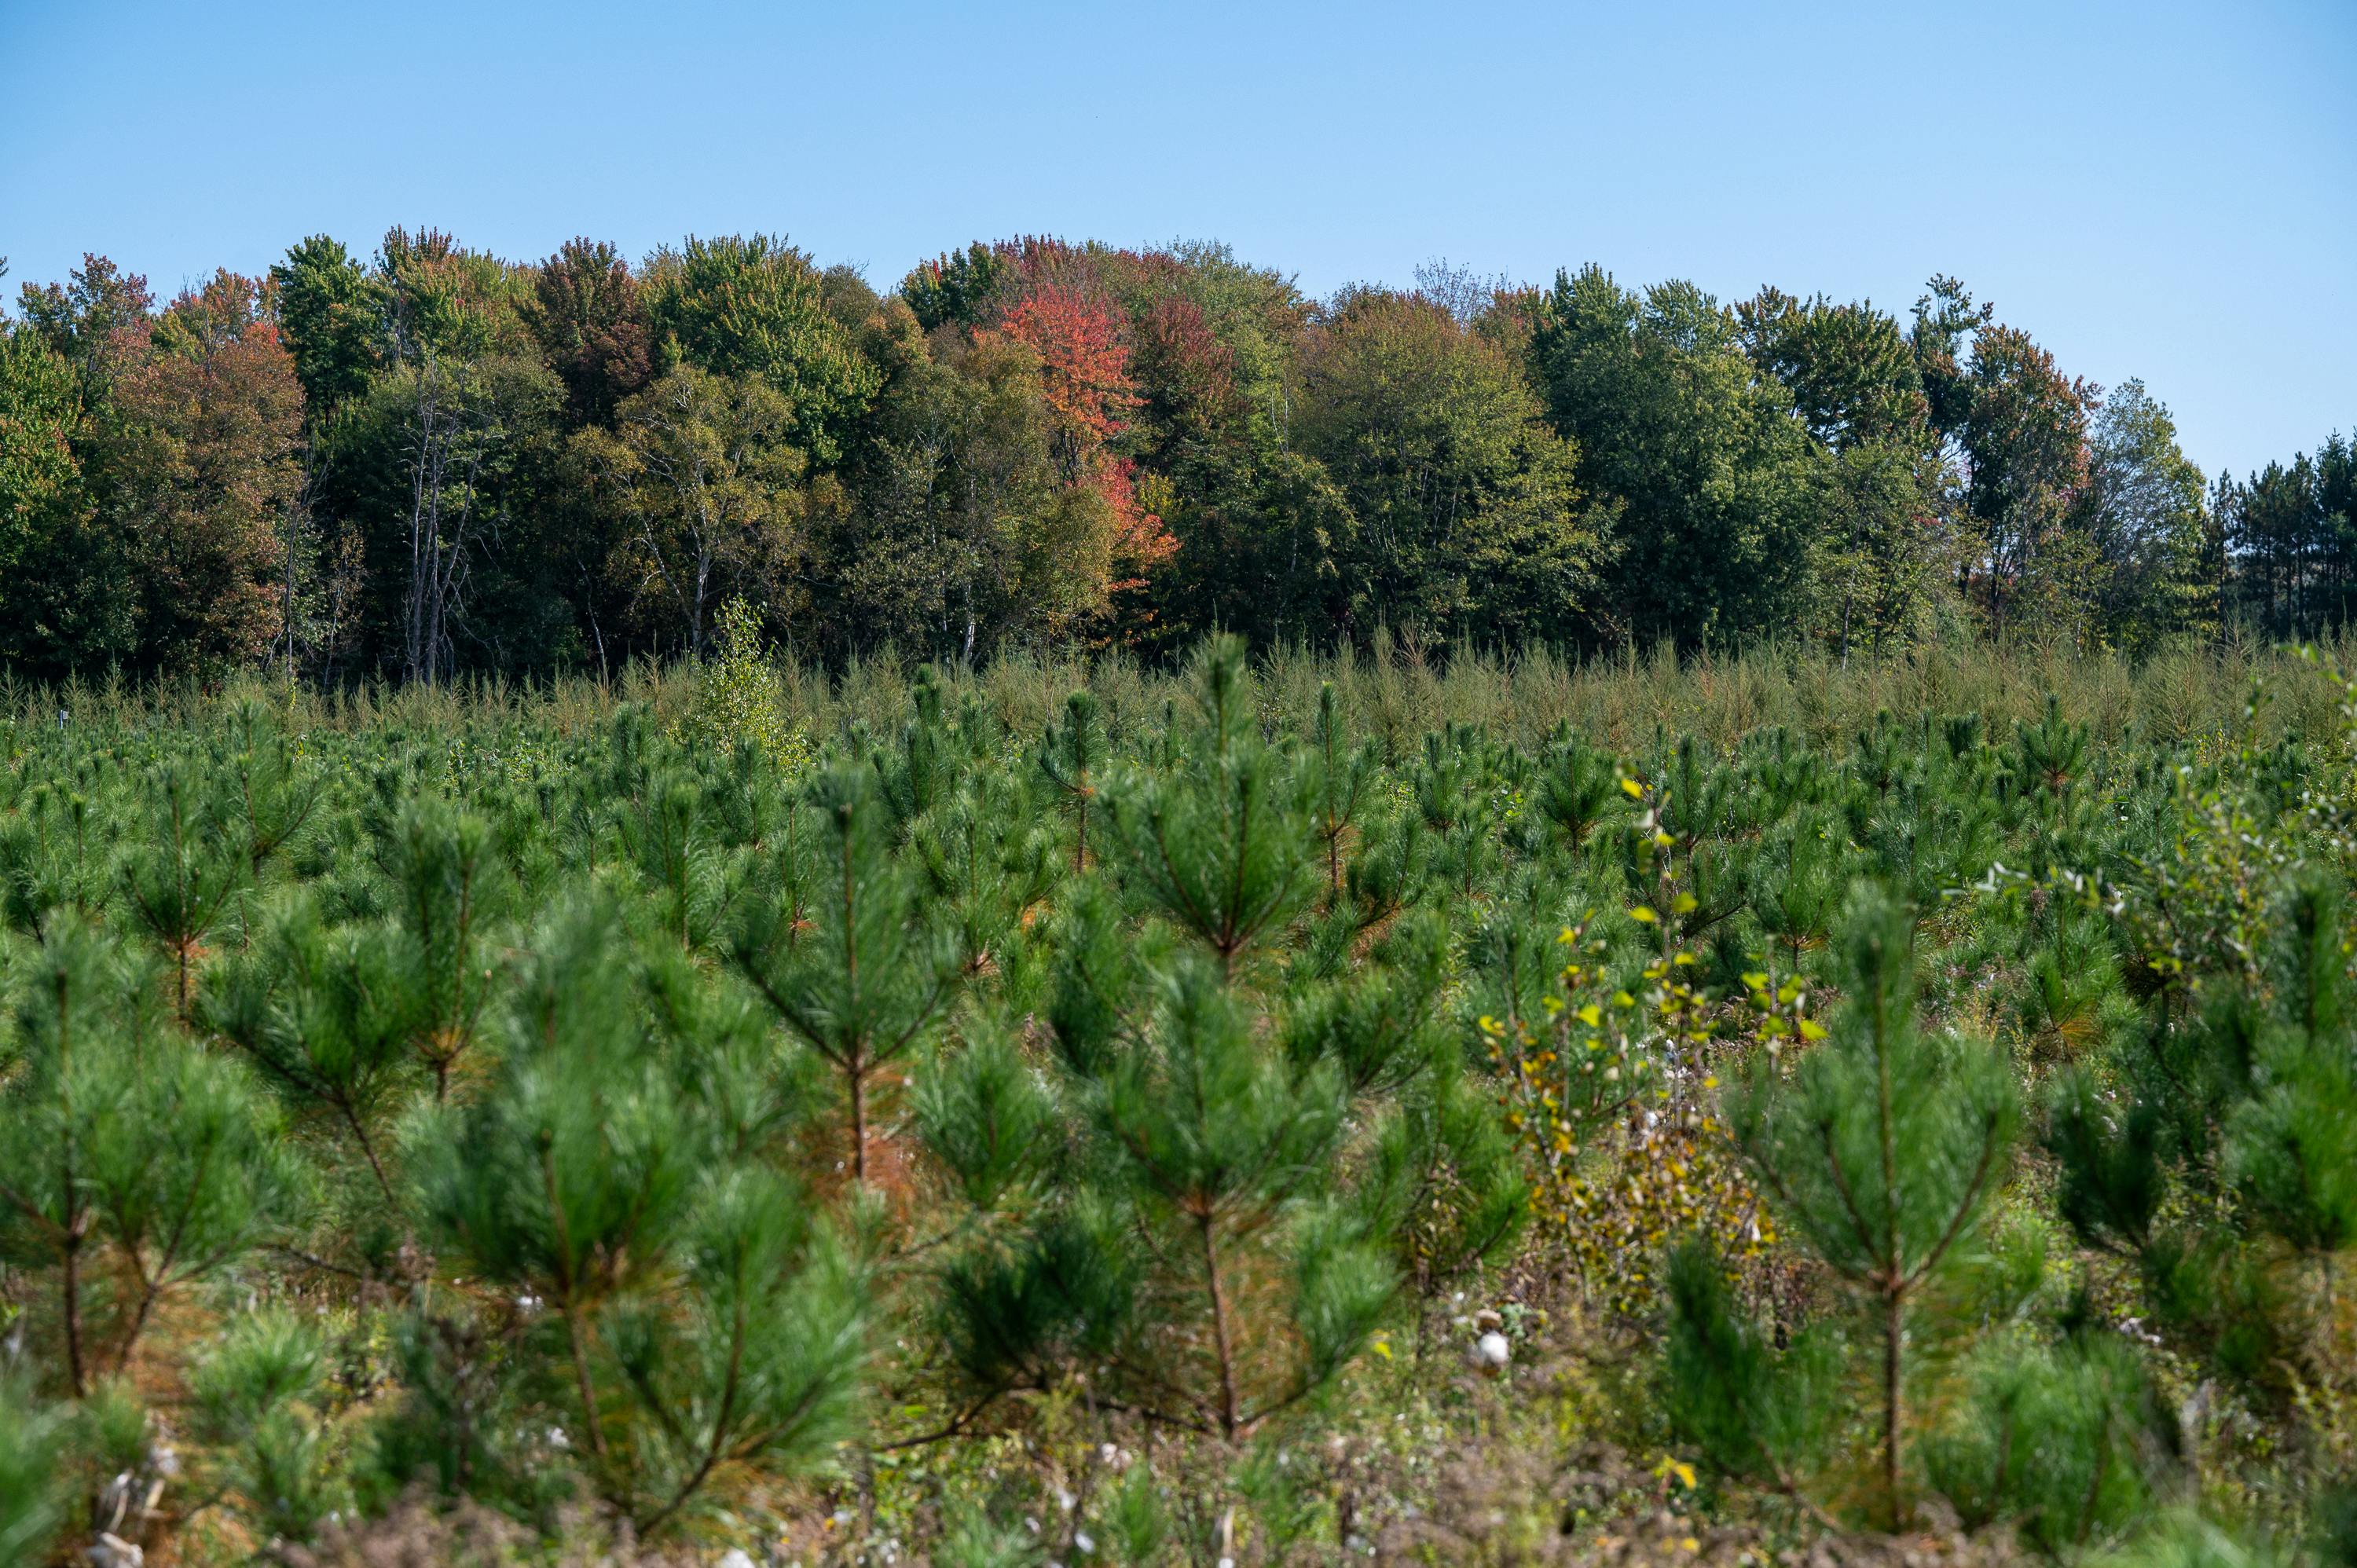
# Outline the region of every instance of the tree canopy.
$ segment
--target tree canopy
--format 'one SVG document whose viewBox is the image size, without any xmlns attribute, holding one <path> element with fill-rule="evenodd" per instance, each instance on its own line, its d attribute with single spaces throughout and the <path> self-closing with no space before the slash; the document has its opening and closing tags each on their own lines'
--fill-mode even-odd
<svg viewBox="0 0 2357 1568">
<path fill-rule="evenodd" d="M 1531 288 L 1435 263 L 1406 288 L 1353 285 L 1326 300 L 1214 243 L 1135 250 L 1037 235 L 972 243 L 918 265 L 888 292 L 770 232 L 690 236 L 640 261 L 584 236 L 530 263 L 495 258 L 435 229 L 392 230 L 365 255 L 324 234 L 301 239 L 259 279 L 225 273 L 159 306 L 143 277 L 95 254 L 61 282 L 24 285 L 0 341 L 0 658 L 27 676 L 201 675 L 264 664 L 317 682 L 617 671 L 634 660 L 702 656 L 718 605 L 744 596 L 767 638 L 828 664 L 880 651 L 980 662 L 1011 645 L 1115 649 L 1165 658 L 1216 629 L 1318 647 L 1543 645 L 1576 653 L 1794 641 L 1883 653 L 1959 634 L 2149 651 L 2244 627 L 2283 637 L 2338 624 L 2357 595 L 2347 442 L 2214 485 L 2182 452 L 2167 405 L 2136 380 L 2106 394 L 1949 276 L 1932 277 L 1910 314 L 1770 286 L 1731 305 L 1675 279 L 1634 290 L 1591 264 Z"/>
</svg>

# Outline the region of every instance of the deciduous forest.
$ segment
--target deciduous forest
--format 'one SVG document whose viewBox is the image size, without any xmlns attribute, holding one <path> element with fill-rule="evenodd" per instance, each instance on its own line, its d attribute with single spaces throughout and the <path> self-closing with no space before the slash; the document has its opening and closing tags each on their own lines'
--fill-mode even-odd
<svg viewBox="0 0 2357 1568">
<path fill-rule="evenodd" d="M 2208 479 L 2180 451 L 2167 407 L 2140 383 L 2093 386 L 1945 276 L 1902 313 L 1768 288 L 1731 306 L 1678 281 L 1634 292 L 1593 265 L 1531 288 L 1435 263 L 1409 289 L 1351 287 L 1325 301 L 1212 243 L 1138 252 L 1034 237 L 968 247 L 918 266 L 889 294 L 767 235 L 691 238 L 637 263 L 587 239 L 526 265 L 468 250 L 447 233 L 393 230 L 368 257 L 315 235 L 257 278 L 225 273 L 160 305 L 143 278 L 95 255 L 66 281 L 25 285 L 0 346 L 0 658 L 18 679 L 200 677 L 265 667 L 308 684 L 616 672 L 633 660 L 701 657 L 722 604 L 743 597 L 778 646 L 825 667 L 879 652 L 974 665 L 1011 646 L 1115 648 L 1171 661 L 1209 633 L 1363 652 L 1380 629 L 1430 646 L 1731 649 L 1778 639 L 1885 655 L 1932 640 L 2021 636 L 2130 653 L 2239 629 L 2294 638 L 2341 623 L 2357 586 L 2352 448 L 2341 435 L 2250 477 Z"/>
</svg>

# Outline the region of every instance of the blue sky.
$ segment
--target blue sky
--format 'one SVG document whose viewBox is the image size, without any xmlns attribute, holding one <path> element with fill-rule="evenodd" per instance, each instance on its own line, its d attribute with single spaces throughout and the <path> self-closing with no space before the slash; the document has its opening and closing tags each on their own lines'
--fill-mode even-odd
<svg viewBox="0 0 2357 1568">
<path fill-rule="evenodd" d="M 0 247 L 16 282 L 61 277 L 85 249 L 107 252 L 167 292 L 221 265 L 258 272 L 300 235 L 326 231 L 365 252 L 390 223 L 434 224 L 511 258 L 537 258 L 580 231 L 641 252 L 691 231 L 783 231 L 824 262 L 855 261 L 888 287 L 917 259 L 969 240 L 1031 231 L 1130 243 L 1215 237 L 1322 295 L 1349 281 L 1404 282 L 1433 257 L 1531 280 L 1593 259 L 1632 285 L 1683 275 L 1727 298 L 1767 284 L 1907 307 L 1933 271 L 1952 273 L 2053 349 L 2067 371 L 2109 384 L 2137 375 L 2174 411 L 2195 461 L 2243 470 L 2357 424 L 2357 0 L 1944 5 L 1663 3 L 1440 5 L 741 4 L 131 4 L 0 0 Z"/>
</svg>

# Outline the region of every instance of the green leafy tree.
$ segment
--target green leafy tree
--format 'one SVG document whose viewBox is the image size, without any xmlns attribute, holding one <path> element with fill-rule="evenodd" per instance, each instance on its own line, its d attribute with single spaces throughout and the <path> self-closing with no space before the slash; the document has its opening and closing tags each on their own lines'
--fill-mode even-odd
<svg viewBox="0 0 2357 1568">
<path fill-rule="evenodd" d="M 150 325 L 143 321 L 110 397 L 111 418 L 92 454 L 109 505 L 124 516 L 118 532 L 133 545 L 142 666 L 161 673 L 211 673 L 260 661 L 283 631 L 286 525 L 302 480 L 298 448 L 304 394 L 259 281 L 222 271 L 201 288 L 185 291 Z"/>
<path fill-rule="evenodd" d="M 1789 387 L 1796 413 L 1823 443 L 1842 451 L 1898 440 L 1920 449 L 1929 442 L 1931 405 L 1922 389 L 1922 371 L 1895 318 L 1867 301 L 1839 305 L 1821 295 L 1803 302 L 1771 287 L 1735 307 L 1743 347 L 1754 362 Z"/>
<path fill-rule="evenodd" d="M 566 388 L 568 416 L 576 426 L 608 423 L 620 402 L 640 390 L 652 375 L 652 346 L 642 291 L 630 265 L 611 244 L 576 237 L 541 264 L 533 276 L 533 294 L 520 309 L 543 357 Z"/>
<path fill-rule="evenodd" d="M 2203 551 L 2209 530 L 2205 478 L 2179 448 L 2172 417 L 2136 380 L 2114 388 L 2091 423 L 2087 485 L 2082 499 L 2086 529 L 2102 564 L 2097 609 L 2103 636 L 2115 645 L 2141 652 L 2173 635 L 2204 630 L 2214 623 L 2216 584 L 2204 580 Z"/>
<path fill-rule="evenodd" d="M 796 426 L 786 399 L 761 380 L 717 377 L 683 365 L 618 405 L 612 431 L 593 427 L 574 437 L 572 453 L 610 502 L 622 527 L 618 547 L 607 564 L 624 597 L 630 625 L 649 647 L 704 657 L 716 610 L 734 595 L 783 602 L 798 551 L 806 457 L 791 441 Z"/>
<path fill-rule="evenodd" d="M 1339 553 L 1351 626 L 1362 638 L 1383 619 L 1438 639 L 1468 637 L 1501 642 L 1568 641 L 1596 597 L 1592 586 L 1603 547 L 1575 477 L 1578 448 L 1547 426 L 1542 406 L 1511 354 L 1426 300 L 1370 291 L 1345 295 L 1328 310 L 1304 348 L 1297 438 L 1324 466 L 1349 503 L 1356 525 L 1349 546 Z"/>
<path fill-rule="evenodd" d="M 982 322 L 1009 268 L 996 249 L 975 241 L 962 252 L 952 251 L 910 271 L 900 289 L 923 330 L 931 331 L 945 323 L 970 328 Z"/>
<path fill-rule="evenodd" d="M 823 467 L 839 461 L 847 434 L 880 388 L 879 373 L 824 307 L 822 276 L 806 254 L 780 237 L 759 234 L 688 239 L 679 250 L 660 250 L 650 263 L 644 281 L 647 313 L 660 371 L 681 362 L 717 377 L 759 380 L 782 399 L 788 430 L 797 446 Z"/>
<path fill-rule="evenodd" d="M 384 350 L 380 299 L 363 265 L 339 241 L 317 234 L 296 243 L 271 271 L 280 322 L 314 424 L 324 424 L 334 410 L 361 395 Z"/>
<path fill-rule="evenodd" d="M 105 407 L 114 381 L 135 351 L 155 300 L 144 275 L 125 272 L 108 257 L 85 252 L 81 267 L 70 269 L 67 285 L 21 285 L 18 297 L 24 329 L 35 332 L 74 367 L 87 404 L 96 410 Z"/>
<path fill-rule="evenodd" d="M 1071 424 L 1051 400 L 1039 350 L 1002 332 L 906 345 L 904 367 L 878 398 L 867 427 L 868 442 L 845 475 L 852 502 L 813 518 L 825 570 L 813 609 L 832 642 L 866 653 L 891 644 L 966 665 L 985 659 L 1012 639 L 1057 639 L 1093 623 L 1110 606 L 1125 522 L 1101 463 L 1091 475 L 1070 470 Z"/>
<path fill-rule="evenodd" d="M 1979 532 L 1974 585 L 2000 639 L 2015 622 L 2074 637 L 2080 633 L 2083 606 L 2097 574 L 2093 548 L 2084 530 L 2072 526 L 2088 478 L 2088 424 L 2098 389 L 2061 375 L 2051 356 L 2019 328 L 1996 324 L 1987 306 L 1975 311 L 1969 295 L 1953 279 L 1937 278 L 1917 306 L 1912 338 L 1936 428 L 1956 446 L 1964 470 L 1963 510 Z"/>
<path fill-rule="evenodd" d="M 1609 607 L 1602 639 L 1695 643 L 1744 639 L 1789 623 L 1799 602 L 1819 527 L 1806 499 L 1810 444 L 1780 383 L 1760 379 L 1745 353 L 1735 315 L 1690 285 L 1673 283 L 1633 295 L 1595 266 L 1559 275 L 1539 307 L 1528 354 L 1554 427 L 1577 443 L 1578 482 L 1598 504 L 1618 511 L 1607 534 L 1609 559 L 1599 607 Z"/>
<path fill-rule="evenodd" d="M 0 650 L 13 669 L 48 679 L 96 669 L 131 653 L 135 607 L 121 552 L 106 531 L 77 453 L 86 417 L 82 386 L 72 363 L 30 327 L 0 331 Z"/>
</svg>

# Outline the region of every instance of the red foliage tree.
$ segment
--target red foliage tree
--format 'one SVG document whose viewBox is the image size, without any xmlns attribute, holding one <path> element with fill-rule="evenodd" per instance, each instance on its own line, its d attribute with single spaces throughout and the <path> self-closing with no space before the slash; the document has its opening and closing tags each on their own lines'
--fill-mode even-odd
<svg viewBox="0 0 2357 1568">
<path fill-rule="evenodd" d="M 1039 358 L 1044 395 L 1059 426 L 1060 454 L 1071 479 L 1082 478 L 1106 443 L 1122 431 L 1139 403 L 1119 316 L 1110 302 L 1089 298 L 1066 285 L 1049 284 L 1028 294 L 1006 312 L 996 331 L 1032 349 Z"/>
<path fill-rule="evenodd" d="M 1027 348 L 1039 362 L 1043 400 L 1052 423 L 1052 450 L 1066 484 L 1092 490 L 1108 510 L 1114 578 L 1107 591 L 1138 586 L 1151 569 L 1170 558 L 1178 545 L 1157 513 L 1140 505 L 1131 461 L 1111 450 L 1143 403 L 1131 370 L 1128 322 L 1109 291 L 1094 285 L 1084 263 L 1088 258 L 1059 242 L 1027 240 L 1011 245 L 1006 258 L 1026 284 L 995 326 L 976 331 L 977 341 L 1005 340 Z"/>
<path fill-rule="evenodd" d="M 282 531 L 300 478 L 296 456 L 303 408 L 301 388 L 259 282 L 223 271 L 199 290 L 183 293 L 162 316 L 118 329 L 134 346 L 115 387 L 102 466 L 136 565 L 143 660 L 158 669 L 208 671 L 256 660 L 280 630 Z"/>
<path fill-rule="evenodd" d="M 1200 306 L 1183 296 L 1167 294 L 1156 300 L 1138 323 L 1137 371 L 1145 391 L 1145 416 L 1161 445 L 1199 444 L 1215 439 L 1235 416 L 1238 395 L 1233 352 L 1216 336 Z"/>
</svg>

